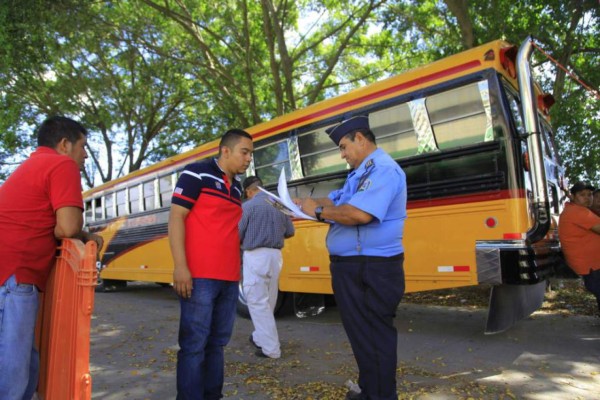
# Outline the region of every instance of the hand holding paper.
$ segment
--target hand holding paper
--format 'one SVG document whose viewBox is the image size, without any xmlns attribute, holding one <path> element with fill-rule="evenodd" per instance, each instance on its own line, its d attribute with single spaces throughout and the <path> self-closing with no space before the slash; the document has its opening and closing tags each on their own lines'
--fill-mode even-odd
<svg viewBox="0 0 600 400">
<path fill-rule="evenodd" d="M 294 203 L 289 194 L 284 168 L 282 169 L 278 183 L 278 196 L 268 191 L 261 187 L 258 188 L 269 196 L 268 200 L 271 204 L 282 212 L 293 217 L 311 220 L 316 220 L 316 218 L 303 213 L 301 209 Z"/>
</svg>

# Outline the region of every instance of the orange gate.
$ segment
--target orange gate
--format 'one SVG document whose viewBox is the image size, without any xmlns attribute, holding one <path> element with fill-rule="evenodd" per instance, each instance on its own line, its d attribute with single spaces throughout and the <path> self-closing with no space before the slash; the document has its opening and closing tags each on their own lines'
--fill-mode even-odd
<svg viewBox="0 0 600 400">
<path fill-rule="evenodd" d="M 92 391 L 92 380 L 89 369 L 90 329 L 94 300 L 94 292 L 97 281 L 96 259 L 97 249 L 96 242 L 90 241 L 84 245 L 80 240 L 64 239 L 59 249 L 61 253 L 57 258 L 55 267 L 51 271 L 46 289 L 41 301 L 36 336 L 40 357 L 40 373 L 38 389 L 38 397 L 43 400 L 90 400 Z"/>
</svg>

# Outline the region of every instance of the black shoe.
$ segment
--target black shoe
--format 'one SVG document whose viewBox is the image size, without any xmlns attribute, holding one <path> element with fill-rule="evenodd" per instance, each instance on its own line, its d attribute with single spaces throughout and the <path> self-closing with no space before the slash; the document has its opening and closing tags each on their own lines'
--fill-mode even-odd
<svg viewBox="0 0 600 400">
<path fill-rule="evenodd" d="M 249 337 L 249 342 L 258 349 L 261 349 L 261 347 L 257 345 L 253 339 L 253 336 L 252 333 Z"/>
<path fill-rule="evenodd" d="M 255 351 L 255 355 L 258 357 L 265 358 L 272 358 L 263 353 L 263 352 L 261 348 L 259 348 Z"/>
<path fill-rule="evenodd" d="M 346 394 L 345 400 L 360 400 L 365 398 L 362 395 L 362 393 L 354 391 L 355 390 L 349 390 Z"/>
</svg>

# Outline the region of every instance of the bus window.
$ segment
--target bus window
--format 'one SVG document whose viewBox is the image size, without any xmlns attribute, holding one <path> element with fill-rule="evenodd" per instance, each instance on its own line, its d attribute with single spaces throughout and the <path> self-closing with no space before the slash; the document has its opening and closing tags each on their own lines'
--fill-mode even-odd
<svg viewBox="0 0 600 400">
<path fill-rule="evenodd" d="M 552 132 L 549 126 L 544 122 L 542 118 L 540 118 L 543 136 L 544 150 L 545 156 L 551 160 L 557 159 L 557 153 L 554 147 Z"/>
<path fill-rule="evenodd" d="M 105 205 L 105 217 L 108 219 L 113 218 L 115 217 L 114 202 L 114 194 L 112 193 L 107 195 L 106 195 L 104 203 Z"/>
<path fill-rule="evenodd" d="M 128 188 L 129 193 L 129 208 L 131 213 L 137 213 L 141 211 L 139 197 L 140 190 L 139 189 L 139 185 L 137 185 L 132 187 Z"/>
<path fill-rule="evenodd" d="M 144 199 L 143 197 L 144 205 L 144 210 L 151 210 L 155 209 L 155 193 L 154 182 L 153 180 L 151 181 L 147 181 L 142 184 L 143 188 L 143 193 Z"/>
<path fill-rule="evenodd" d="M 98 221 L 103 219 L 103 215 L 102 198 L 98 198 L 94 199 L 94 211 L 95 217 L 94 215 L 94 220 Z"/>
<path fill-rule="evenodd" d="M 507 91 L 507 96 L 510 107 L 511 112 L 517 133 L 519 136 L 523 136 L 525 133 L 525 129 L 523 120 L 521 114 L 521 110 L 520 103 L 515 96 L 512 91 L 505 87 L 506 93 Z"/>
<path fill-rule="evenodd" d="M 486 132 L 491 126 L 491 116 L 486 113 L 485 105 L 477 82 L 469 85 L 457 88 L 428 97 L 426 103 L 429 116 L 438 147 L 441 150 L 478 143 L 486 140 Z M 485 94 L 485 100 L 488 104 L 489 110 L 489 96 Z"/>
<path fill-rule="evenodd" d="M 417 150 L 418 155 L 426 153 L 439 151 L 433 133 L 431 125 L 425 104 L 425 99 L 421 98 L 409 102 L 408 104 L 416 134 L 418 143 Z"/>
<path fill-rule="evenodd" d="M 120 216 L 128 214 L 127 208 L 126 189 L 124 189 L 117 191 L 116 194 L 117 215 Z"/>
<path fill-rule="evenodd" d="M 93 215 L 94 217 L 93 210 L 93 200 L 90 200 L 85 202 L 85 207 L 84 220 L 87 222 L 92 221 L 94 220 Z"/>
<path fill-rule="evenodd" d="M 284 167 L 287 178 L 291 176 L 289 161 L 289 156 L 287 140 L 272 143 L 265 147 L 256 149 L 253 154 L 256 175 L 259 176 L 265 185 L 271 184 L 277 182 L 281 171 Z"/>
<path fill-rule="evenodd" d="M 166 207 L 170 206 L 173 189 L 172 179 L 172 175 L 167 175 L 159 178 L 159 187 L 161 203 L 161 207 Z"/>
<path fill-rule="evenodd" d="M 298 142 L 302 166 L 306 177 L 339 171 L 346 169 L 347 163 L 341 157 L 337 146 L 329 138 L 325 131 L 326 127 L 303 134 L 298 136 Z"/>
<path fill-rule="evenodd" d="M 412 118 L 407 104 L 403 104 L 391 108 L 371 113 L 369 116 L 369 124 L 377 140 L 377 145 L 388 153 L 395 159 L 412 156 L 417 154 L 417 140 L 412 122 Z"/>
</svg>

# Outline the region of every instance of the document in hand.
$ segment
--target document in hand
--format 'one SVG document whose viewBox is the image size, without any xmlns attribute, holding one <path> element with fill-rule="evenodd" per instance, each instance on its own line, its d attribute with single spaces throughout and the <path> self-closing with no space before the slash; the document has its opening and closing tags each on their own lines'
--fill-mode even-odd
<svg viewBox="0 0 600 400">
<path fill-rule="evenodd" d="M 258 188 L 269 196 L 267 201 L 280 211 L 286 214 L 296 218 L 312 220 L 316 220 L 316 218 L 303 213 L 299 207 L 294 203 L 289 194 L 285 173 L 285 169 L 282 169 L 278 183 L 278 196 L 260 187 Z"/>
</svg>

